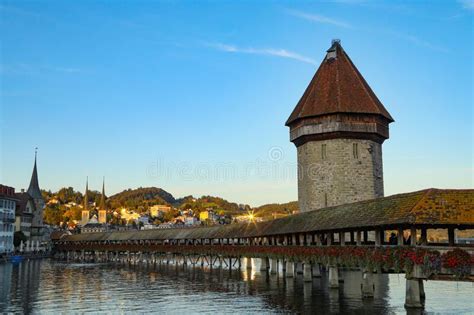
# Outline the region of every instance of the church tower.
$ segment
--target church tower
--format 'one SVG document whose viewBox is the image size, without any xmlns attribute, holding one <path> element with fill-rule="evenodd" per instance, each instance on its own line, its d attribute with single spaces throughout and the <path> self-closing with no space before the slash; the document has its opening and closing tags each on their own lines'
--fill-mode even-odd
<svg viewBox="0 0 474 315">
<path fill-rule="evenodd" d="M 86 187 L 83 200 L 83 207 L 81 219 L 81 224 L 84 225 L 88 223 L 90 217 L 88 201 L 88 178 L 86 178 Z"/>
<path fill-rule="evenodd" d="M 101 197 L 100 201 L 98 214 L 99 216 L 98 222 L 102 224 L 108 223 L 107 222 L 107 217 L 106 219 L 107 214 L 106 207 L 105 186 L 105 177 L 103 180 L 103 184 Z"/>
<path fill-rule="evenodd" d="M 35 207 L 31 226 L 31 241 L 41 241 L 44 233 L 43 220 L 43 211 L 45 207 L 45 202 L 42 196 L 41 191 L 39 185 L 37 169 L 37 152 L 35 149 L 35 155 L 34 166 L 29 186 L 27 193 L 33 198 Z"/>
<path fill-rule="evenodd" d="M 383 197 L 384 193 L 382 155 L 382 143 L 389 138 L 389 124 L 394 121 L 345 52 L 342 47 L 339 40 L 334 40 L 321 64 L 286 123 L 290 130 L 290 139 L 297 148 L 298 172 L 298 195 L 300 211 L 308 211 L 342 204 Z"/>
</svg>

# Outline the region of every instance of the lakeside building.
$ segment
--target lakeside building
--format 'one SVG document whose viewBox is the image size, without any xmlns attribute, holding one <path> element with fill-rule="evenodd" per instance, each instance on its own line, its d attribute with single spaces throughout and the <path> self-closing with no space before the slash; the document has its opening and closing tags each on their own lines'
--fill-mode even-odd
<svg viewBox="0 0 474 315">
<path fill-rule="evenodd" d="M 23 189 L 21 193 L 16 193 L 15 195 L 18 200 L 16 205 L 15 216 L 16 217 L 15 224 L 15 231 L 21 231 L 28 240 L 32 239 L 31 238 L 31 228 L 34 216 L 34 213 L 36 209 L 34 199 L 26 192 Z"/>
<path fill-rule="evenodd" d="M 0 184 L 0 254 L 9 253 L 14 250 L 14 246 L 13 242 L 15 229 L 14 222 L 15 224 L 15 212 L 17 200 L 15 194 L 15 189 L 11 187 Z"/>
<path fill-rule="evenodd" d="M 154 205 L 149 208 L 150 213 L 150 216 L 153 217 L 159 217 L 163 215 L 171 210 L 171 206 L 163 205 Z"/>
<path fill-rule="evenodd" d="M 215 223 L 219 221 L 220 217 L 214 212 L 215 211 L 210 209 L 208 210 L 207 210 L 200 212 L 199 216 L 199 220 L 202 222 L 206 222 L 206 220 L 211 221 L 209 222 Z"/>
</svg>

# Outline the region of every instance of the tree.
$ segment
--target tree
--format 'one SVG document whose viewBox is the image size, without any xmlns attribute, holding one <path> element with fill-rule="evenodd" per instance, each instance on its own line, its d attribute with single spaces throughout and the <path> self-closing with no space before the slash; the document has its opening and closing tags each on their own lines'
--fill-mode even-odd
<svg viewBox="0 0 474 315">
<path fill-rule="evenodd" d="M 164 214 L 163 219 L 164 222 L 168 222 L 174 219 L 179 214 L 178 210 L 174 209 L 171 209 Z"/>
<path fill-rule="evenodd" d="M 63 217 L 64 211 L 63 211 L 58 207 L 51 207 L 49 206 L 44 209 L 43 217 L 45 222 L 46 223 L 50 225 L 58 225 L 63 221 Z"/>
<path fill-rule="evenodd" d="M 82 208 L 78 207 L 72 207 L 65 211 L 63 215 L 63 220 L 66 221 L 70 221 L 74 220 L 78 221 L 82 219 Z"/>
</svg>

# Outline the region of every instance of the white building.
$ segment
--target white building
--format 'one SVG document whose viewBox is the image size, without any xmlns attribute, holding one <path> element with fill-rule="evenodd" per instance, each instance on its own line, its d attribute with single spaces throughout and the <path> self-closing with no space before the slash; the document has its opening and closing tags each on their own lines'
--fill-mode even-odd
<svg viewBox="0 0 474 315">
<path fill-rule="evenodd" d="M 15 213 L 16 203 L 15 192 L 14 188 L 2 185 L 0 185 L 0 254 L 8 253 L 14 251 L 13 238 L 15 227 Z"/>
<path fill-rule="evenodd" d="M 189 216 L 185 217 L 185 222 L 184 220 L 185 226 L 192 226 L 199 225 L 200 223 L 200 222 L 197 217 L 192 216 Z"/>
</svg>

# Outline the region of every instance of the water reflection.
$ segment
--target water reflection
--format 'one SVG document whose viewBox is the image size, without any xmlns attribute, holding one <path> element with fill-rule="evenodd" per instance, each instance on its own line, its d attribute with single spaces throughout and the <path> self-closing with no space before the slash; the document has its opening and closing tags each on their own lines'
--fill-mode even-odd
<svg viewBox="0 0 474 315">
<path fill-rule="evenodd" d="M 303 282 L 302 276 L 298 275 L 294 278 L 285 278 L 282 270 L 276 275 L 271 275 L 266 271 L 260 271 L 259 260 L 251 260 L 252 269 L 247 269 L 244 262 L 239 267 L 230 268 L 224 264 L 222 268 L 196 265 L 144 265 L 127 267 L 110 264 L 68 264 L 46 260 L 25 262 L 18 265 L 0 264 L 0 313 L 7 312 L 29 313 L 44 312 L 117 312 L 220 313 L 325 313 L 342 314 L 355 313 L 378 314 L 407 313 L 403 307 L 405 283 L 403 276 L 391 275 L 374 275 L 375 285 L 375 299 L 362 300 L 360 286 L 362 275 L 359 271 L 341 272 L 341 289 L 328 289 L 328 280 L 324 272 L 321 278 L 314 278 L 312 282 Z M 438 282 L 428 281 L 425 286 L 427 297 L 427 312 L 472 313 L 474 307 L 472 299 L 474 291 L 471 283 Z"/>
</svg>

